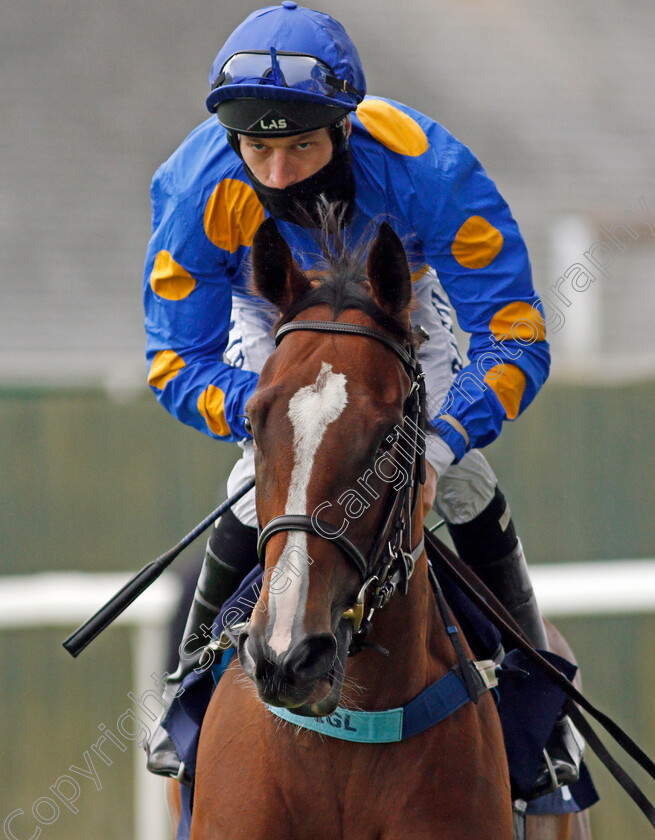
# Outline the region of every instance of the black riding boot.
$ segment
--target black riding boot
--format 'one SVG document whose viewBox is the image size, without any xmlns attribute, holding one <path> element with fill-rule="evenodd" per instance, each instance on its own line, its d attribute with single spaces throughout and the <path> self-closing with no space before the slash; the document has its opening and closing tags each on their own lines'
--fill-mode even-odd
<svg viewBox="0 0 655 840">
<path fill-rule="evenodd" d="M 162 699 L 165 709 L 146 745 L 147 759 L 147 769 L 154 774 L 172 777 L 187 785 L 190 781 L 170 737 L 161 724 L 185 677 L 197 667 L 203 649 L 210 641 L 209 630 L 222 605 L 236 590 L 241 581 L 257 561 L 256 545 L 257 539 L 256 529 L 242 524 L 229 510 L 223 516 L 209 538 L 201 571 L 179 649 L 179 663 L 174 673 L 166 677 Z"/>
<path fill-rule="evenodd" d="M 527 565 L 521 544 L 516 535 L 509 508 L 501 491 L 497 486 L 495 496 L 484 511 L 468 523 L 447 525 L 459 556 L 472 568 L 511 614 L 535 648 L 548 651 L 549 645 L 546 632 L 530 579 Z M 535 798 L 578 780 L 584 749 L 583 739 L 567 715 L 562 714 L 555 726 L 544 753 L 544 761 L 538 775 L 530 798 Z"/>
</svg>

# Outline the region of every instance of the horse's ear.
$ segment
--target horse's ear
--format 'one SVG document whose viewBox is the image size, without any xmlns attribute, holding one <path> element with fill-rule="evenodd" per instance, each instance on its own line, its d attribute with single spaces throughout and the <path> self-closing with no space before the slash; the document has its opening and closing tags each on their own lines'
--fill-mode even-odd
<svg viewBox="0 0 655 840">
<path fill-rule="evenodd" d="M 309 284 L 308 279 L 293 258 L 289 246 L 280 233 L 273 218 L 269 217 L 259 227 L 254 237 L 251 251 L 252 271 L 252 283 L 257 294 L 267 299 L 283 312 L 288 308 L 293 301 L 303 293 Z"/>
<path fill-rule="evenodd" d="M 370 249 L 367 262 L 367 273 L 374 297 L 379 306 L 390 315 L 397 317 L 408 307 L 411 299 L 411 277 L 405 251 L 402 242 L 391 226 L 386 222 L 382 222 L 375 240 Z"/>
</svg>

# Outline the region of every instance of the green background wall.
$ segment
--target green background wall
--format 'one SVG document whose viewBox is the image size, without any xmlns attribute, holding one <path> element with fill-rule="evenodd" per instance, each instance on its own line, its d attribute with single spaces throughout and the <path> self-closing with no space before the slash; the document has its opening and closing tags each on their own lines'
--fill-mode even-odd
<svg viewBox="0 0 655 840">
<path fill-rule="evenodd" d="M 137 569 L 181 538 L 224 497 L 227 471 L 239 453 L 237 447 L 217 444 L 169 417 L 147 393 L 121 404 L 98 392 L 15 392 L 0 393 L 0 506 L 0 571 L 4 574 L 26 574 L 48 570 L 129 571 Z M 655 536 L 652 520 L 655 450 L 651 435 L 655 401 L 655 383 L 646 382 L 617 387 L 547 386 L 535 407 L 507 430 L 487 451 L 510 503 L 531 563 L 655 556 Z M 0 634 L 1 678 L 0 752 L 6 770 L 0 795 L 0 819 L 16 808 L 28 810 L 73 763 L 83 767 L 83 753 L 97 740 L 99 723 L 110 726 L 129 705 L 130 669 L 128 634 L 124 628 L 111 628 L 75 661 L 60 648 L 65 628 L 11 631 Z M 651 755 L 655 755 L 655 719 L 652 696 L 655 675 L 654 616 L 636 615 L 571 618 L 557 622 L 572 644 L 581 663 L 586 690 L 591 700 L 616 718 Z M 94 837 L 122 840 L 131 836 L 131 751 L 101 769 L 102 791 L 84 780 L 76 814 L 64 813 L 42 832 L 46 840 Z M 596 840 L 647 840 L 653 833 L 616 784 L 590 761 L 604 799 L 592 812 Z M 29 837 L 35 823 L 26 816 L 14 824 Z M 645 789 L 655 796 L 654 785 L 645 781 Z"/>
</svg>

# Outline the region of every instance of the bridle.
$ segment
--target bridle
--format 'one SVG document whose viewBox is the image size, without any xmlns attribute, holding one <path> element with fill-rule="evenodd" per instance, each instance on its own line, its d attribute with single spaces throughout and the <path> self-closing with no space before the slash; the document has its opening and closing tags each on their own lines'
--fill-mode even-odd
<svg viewBox="0 0 655 840">
<path fill-rule="evenodd" d="M 424 546 L 422 534 L 417 546 L 412 547 L 411 519 L 418 502 L 420 485 L 425 482 L 424 434 L 421 427 L 426 397 L 424 375 L 413 344 L 403 345 L 377 329 L 354 323 L 314 321 L 309 320 L 285 324 L 276 332 L 275 343 L 277 347 L 282 339 L 291 332 L 300 330 L 357 335 L 374 339 L 393 351 L 403 365 L 410 379 L 410 387 L 404 404 L 403 423 L 393 440 L 394 447 L 401 441 L 411 449 L 411 465 L 388 510 L 378 536 L 367 553 L 332 525 L 312 515 L 280 515 L 269 521 L 260 531 L 257 548 L 260 563 L 264 564 L 265 548 L 268 541 L 274 534 L 291 531 L 304 531 L 329 540 L 341 550 L 357 569 L 363 582 L 355 605 L 342 615 L 353 622 L 353 637 L 349 652 L 353 654 L 361 650 L 370 631 L 372 614 L 386 605 L 398 587 L 405 595 L 416 562 L 422 553 Z M 409 458 L 404 448 L 399 450 L 406 462 Z M 368 597 L 368 613 L 364 606 Z"/>
</svg>

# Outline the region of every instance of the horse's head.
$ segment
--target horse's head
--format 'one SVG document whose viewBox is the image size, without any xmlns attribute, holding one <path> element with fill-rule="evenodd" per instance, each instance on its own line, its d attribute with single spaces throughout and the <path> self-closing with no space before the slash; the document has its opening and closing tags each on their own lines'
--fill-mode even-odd
<svg viewBox="0 0 655 840">
<path fill-rule="evenodd" d="M 263 529 L 260 545 L 265 572 L 260 600 L 239 642 L 240 662 L 264 701 L 308 714 L 330 714 L 339 702 L 350 641 L 360 622 L 355 607 L 364 583 L 396 573 L 395 583 L 408 576 L 407 531 L 418 483 L 414 471 L 414 456 L 399 458 L 398 443 L 403 434 L 408 439 L 407 411 L 408 395 L 419 390 L 409 319 L 411 292 L 410 273 L 402 244 L 390 226 L 383 222 L 364 262 L 345 256 L 328 260 L 323 279 L 311 281 L 294 261 L 274 222 L 269 219 L 260 227 L 252 246 L 253 280 L 256 291 L 279 308 L 278 345 L 262 371 L 256 391 L 246 405 L 247 423 L 254 438 L 258 518 Z M 398 559 L 389 559 L 396 548 L 406 572 L 397 572 Z"/>
</svg>

